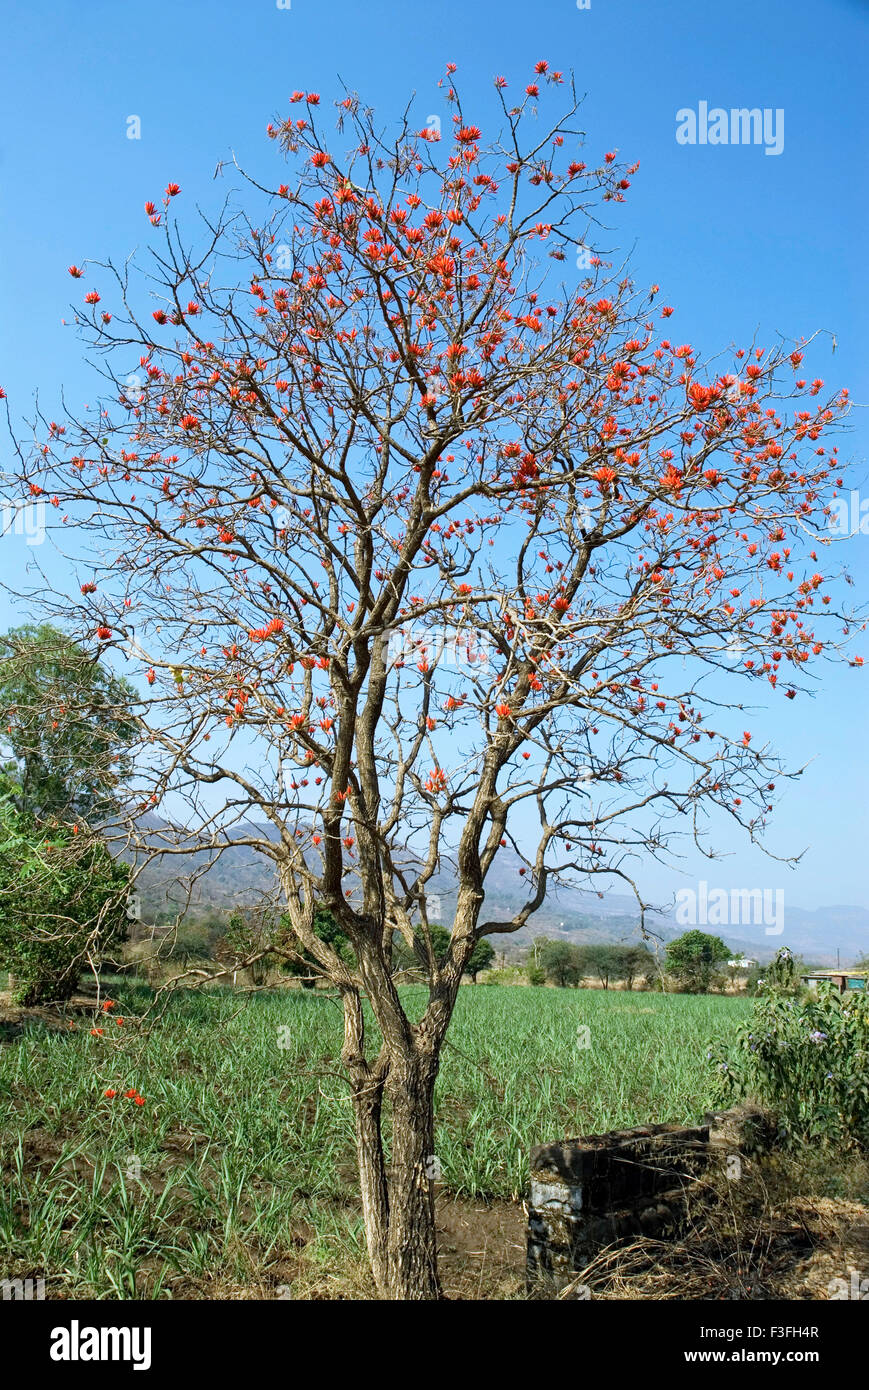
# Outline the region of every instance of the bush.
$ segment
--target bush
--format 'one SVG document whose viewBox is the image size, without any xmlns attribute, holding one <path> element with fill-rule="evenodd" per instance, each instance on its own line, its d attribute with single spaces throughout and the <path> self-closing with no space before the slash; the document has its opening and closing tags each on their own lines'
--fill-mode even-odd
<svg viewBox="0 0 869 1390">
<path fill-rule="evenodd" d="M 270 970 L 277 962 L 276 957 L 269 951 L 269 947 L 274 941 L 278 926 L 276 913 L 266 909 L 237 907 L 230 914 L 224 936 L 215 944 L 214 953 L 218 962 L 233 968 L 246 968 L 255 987 L 265 984 Z"/>
<path fill-rule="evenodd" d="M 104 952 L 125 940 L 127 933 L 126 910 L 131 870 L 124 864 L 113 860 L 104 842 L 98 837 L 63 826 L 48 834 L 6 800 L 0 801 L 0 962 L 15 976 L 14 997 L 26 1006 L 69 998 L 75 990 L 83 967 L 99 968 Z"/>
<path fill-rule="evenodd" d="M 787 948 L 780 950 L 760 986 L 750 1021 L 739 1029 L 734 1054 L 718 1062 L 723 1091 L 729 1096 L 750 1097 L 775 1111 L 790 1139 L 869 1145 L 869 995 L 855 991 L 840 993 L 834 986 L 822 986 L 816 995 L 794 995 L 795 962 Z"/>
<path fill-rule="evenodd" d="M 480 986 L 493 987 L 524 986 L 529 980 L 529 970 L 519 965 L 514 965 L 490 970 L 480 981 Z M 540 984 L 544 983 L 541 971 L 541 979 L 529 982 Z"/>
</svg>

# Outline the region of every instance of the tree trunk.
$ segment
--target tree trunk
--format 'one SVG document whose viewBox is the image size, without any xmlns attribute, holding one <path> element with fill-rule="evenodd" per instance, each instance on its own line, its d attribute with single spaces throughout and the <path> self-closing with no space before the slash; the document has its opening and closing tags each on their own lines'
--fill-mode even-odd
<svg viewBox="0 0 869 1390">
<path fill-rule="evenodd" d="M 357 1155 L 363 1216 L 369 1259 L 377 1290 L 381 1297 L 389 1297 L 387 1240 L 389 1220 L 389 1209 L 386 1172 L 382 1145 L 381 1124 L 384 1083 L 382 1079 L 373 1081 L 369 1078 L 354 1087 L 354 1107 Z"/>
<path fill-rule="evenodd" d="M 396 1300 L 427 1300 L 439 1298 L 433 1182 L 440 1172 L 433 1145 L 433 1090 L 438 1065 L 415 1054 L 403 1055 L 389 1066 L 389 1081 L 355 1078 L 354 1107 L 361 1198 L 369 1259 L 379 1297 Z M 383 1095 L 387 1084 L 392 1112 L 392 1161 L 387 1175 L 381 1132 Z"/>
<path fill-rule="evenodd" d="M 437 1066 L 436 1061 L 418 1056 L 404 1059 L 390 1070 L 389 1091 L 392 1107 L 392 1158 L 389 1188 L 388 1265 L 388 1297 L 397 1300 L 433 1300 L 441 1297 L 438 1277 L 433 1181 L 439 1174 L 439 1166 L 434 1152 L 433 1095 Z"/>
</svg>

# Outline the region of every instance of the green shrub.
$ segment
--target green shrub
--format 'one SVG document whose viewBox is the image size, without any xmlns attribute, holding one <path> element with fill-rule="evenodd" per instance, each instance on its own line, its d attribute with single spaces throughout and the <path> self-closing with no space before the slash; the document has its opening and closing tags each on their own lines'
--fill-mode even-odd
<svg viewBox="0 0 869 1390">
<path fill-rule="evenodd" d="M 717 1062 L 723 1090 L 729 1096 L 750 1097 L 776 1112 L 787 1135 L 796 1140 L 816 1140 L 869 1146 L 869 995 L 855 991 L 839 992 L 834 986 L 822 986 L 816 995 L 794 994 L 795 962 L 786 947 L 779 953 L 760 984 L 750 1020 L 739 1029 L 733 1054 Z"/>
<path fill-rule="evenodd" d="M 82 968 L 99 968 L 104 951 L 127 938 L 126 912 L 130 872 L 127 865 L 113 860 L 103 840 L 84 831 L 76 835 L 70 827 L 61 826 L 50 833 L 36 826 L 30 817 L 16 810 L 8 796 L 0 801 L 0 962 L 15 977 L 14 998 L 26 1005 L 68 998 L 75 991 Z"/>
</svg>

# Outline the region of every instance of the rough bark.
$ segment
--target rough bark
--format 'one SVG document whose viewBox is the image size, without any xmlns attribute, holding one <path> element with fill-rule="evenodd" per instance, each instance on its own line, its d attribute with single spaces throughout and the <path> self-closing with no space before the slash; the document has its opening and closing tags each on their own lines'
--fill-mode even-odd
<svg viewBox="0 0 869 1390">
<path fill-rule="evenodd" d="M 387 1240 L 389 1221 L 389 1199 L 381 1129 L 384 1082 L 370 1079 L 355 1088 L 353 1097 L 356 1134 L 357 1157 L 365 1234 L 372 1272 L 378 1292 L 383 1298 L 389 1295 L 389 1282 Z"/>
<path fill-rule="evenodd" d="M 390 1215 L 387 1246 L 388 1255 L 389 1298 L 401 1300 L 427 1300 L 441 1297 L 438 1275 L 434 1202 L 434 1176 L 433 1097 L 436 1063 L 419 1054 L 405 1060 L 390 1073 L 389 1091 L 392 1109 L 392 1145 L 390 1186 Z"/>
<path fill-rule="evenodd" d="M 439 1298 L 434 1197 L 433 1091 L 438 1064 L 415 1046 L 389 1061 L 388 1081 L 382 1076 L 355 1080 L 353 1094 L 359 1175 L 367 1248 L 379 1297 L 396 1300 L 423 1300 Z M 385 1094 L 389 1097 L 392 1123 L 391 1163 L 387 1166 L 382 1143 L 383 1103 Z"/>
</svg>

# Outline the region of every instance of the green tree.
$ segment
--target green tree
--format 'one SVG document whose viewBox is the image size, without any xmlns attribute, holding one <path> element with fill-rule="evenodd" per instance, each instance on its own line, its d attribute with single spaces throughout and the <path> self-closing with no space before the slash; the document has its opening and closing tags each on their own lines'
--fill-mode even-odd
<svg viewBox="0 0 869 1390">
<path fill-rule="evenodd" d="M 110 814 L 117 804 L 118 788 L 130 769 L 127 751 L 137 732 L 132 710 L 137 694 L 129 683 L 114 676 L 80 645 L 54 626 L 29 624 L 9 631 L 0 640 L 0 725 L 6 770 L 17 786 L 15 797 L 17 808 L 39 821 L 54 818 L 61 821 L 85 820 L 94 823 Z"/>
<path fill-rule="evenodd" d="M 668 943 L 666 949 L 666 959 L 667 969 L 688 993 L 706 993 L 718 975 L 718 966 L 731 956 L 730 948 L 718 937 L 710 935 L 695 929 Z"/>
<path fill-rule="evenodd" d="M 100 837 L 62 825 L 49 834 L 17 807 L 21 789 L 4 777 L 0 799 L 0 963 L 15 976 L 15 999 L 28 1006 L 71 997 L 83 968 L 98 970 L 105 952 L 127 938 L 126 910 L 130 880 L 130 867 L 112 858 Z"/>
<path fill-rule="evenodd" d="M 490 942 L 484 938 L 477 942 L 465 967 L 465 973 L 470 975 L 475 983 L 479 972 L 486 970 L 490 967 L 495 958 L 495 951 Z"/>
<path fill-rule="evenodd" d="M 393 936 L 393 967 L 396 972 L 421 971 L 427 979 L 430 973 L 429 951 L 425 934 L 420 926 L 415 929 L 412 949 L 398 931 Z M 448 955 L 452 933 L 439 923 L 429 923 L 427 931 L 433 957 L 437 965 L 441 965 Z M 477 973 L 488 968 L 495 957 L 495 952 L 488 940 L 480 939 L 470 956 L 464 973 L 471 975 L 475 982 Z"/>
<path fill-rule="evenodd" d="M 620 961 L 620 978 L 624 979 L 625 987 L 629 990 L 633 989 L 635 979 L 647 977 L 654 965 L 654 958 L 649 950 L 641 944 L 634 944 L 629 946 L 620 947 L 621 956 Z"/>
<path fill-rule="evenodd" d="M 581 948 L 582 971 L 597 977 L 604 989 L 608 989 L 610 980 L 623 977 L 624 967 L 623 947 L 607 943 L 596 943 Z"/>
<path fill-rule="evenodd" d="M 552 941 L 547 940 L 540 943 L 537 953 L 537 961 L 547 980 L 561 987 L 576 986 L 581 978 L 583 972 L 582 953 L 579 947 L 565 941 L 556 940 Z"/>
<path fill-rule="evenodd" d="M 303 988 L 315 988 L 317 976 L 323 973 L 321 967 L 311 953 L 300 949 L 298 943 L 293 939 L 288 918 L 281 917 L 281 930 L 278 939 L 282 949 L 276 953 L 282 960 L 282 969 L 287 973 L 301 978 Z M 355 966 L 356 958 L 348 939 L 338 924 L 332 912 L 321 904 L 314 909 L 312 928 L 315 936 L 334 950 L 340 959 L 351 968 Z"/>
</svg>

